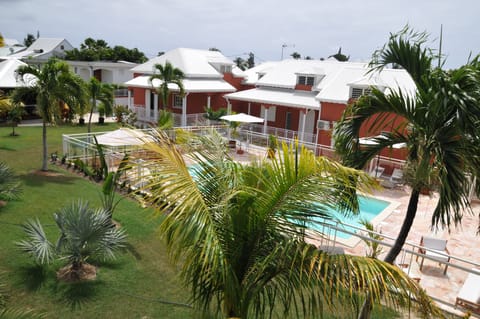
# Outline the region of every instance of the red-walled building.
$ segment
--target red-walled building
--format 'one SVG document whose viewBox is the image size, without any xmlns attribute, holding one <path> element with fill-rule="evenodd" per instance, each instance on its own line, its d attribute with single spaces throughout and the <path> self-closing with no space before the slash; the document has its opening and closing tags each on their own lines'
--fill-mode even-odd
<svg viewBox="0 0 480 319">
<path fill-rule="evenodd" d="M 284 61 L 266 63 L 245 71 L 247 77 L 243 84 L 253 88 L 224 95 L 234 111 L 246 113 L 268 119 L 261 129 L 265 133 L 275 132 L 279 135 L 290 136 L 294 135 L 301 140 L 307 143 L 317 143 L 324 154 L 330 155 L 333 144 L 332 133 L 334 125 L 341 117 L 348 103 L 366 93 L 374 86 L 382 90 L 397 90 L 401 88 L 404 92 L 413 93 L 416 85 L 405 70 L 384 69 L 380 72 L 369 73 L 369 68 L 363 63 L 339 62 L 335 60 L 282 60 Z M 382 155 L 394 158 L 401 158 L 405 155 L 399 148 Z M 381 132 L 363 132 L 361 136 L 374 136 Z"/>
<path fill-rule="evenodd" d="M 180 96 L 178 85 L 168 84 L 171 92 L 166 108 L 173 112 L 179 120 L 178 125 L 185 126 L 201 118 L 193 115 L 205 113 L 206 108 L 218 109 L 227 107 L 227 101 L 222 97 L 228 93 L 234 92 L 242 87 L 243 73 L 227 58 L 221 52 L 181 48 L 166 52 L 161 56 L 152 59 L 132 69 L 134 73 L 134 78 L 126 83 L 129 91 L 129 108 L 136 112 L 138 121 L 142 124 L 155 124 L 158 119 L 158 110 L 162 108 L 162 103 L 154 88 L 160 84 L 160 80 L 149 81 L 150 76 L 155 72 L 155 64 L 165 65 L 167 61 L 177 68 L 183 71 L 186 77 L 182 80 L 186 95 Z"/>
<path fill-rule="evenodd" d="M 217 109 L 226 107 L 230 112 L 245 113 L 264 118 L 264 124 L 249 125 L 249 128 L 266 134 L 273 134 L 290 138 L 295 137 L 304 142 L 318 145 L 317 150 L 320 154 L 333 155 L 333 143 L 332 132 L 336 122 L 340 119 L 348 103 L 369 91 L 372 85 L 384 91 L 402 89 L 403 92 L 411 93 L 415 92 L 415 84 L 405 70 L 384 69 L 380 72 L 371 72 L 366 63 L 339 62 L 335 60 L 286 60 L 275 62 L 267 62 L 243 72 L 234 66 L 233 62 L 217 51 L 210 51 L 180 48 L 168 52 L 132 69 L 135 77 L 126 83 L 131 97 L 129 107 L 134 110 L 140 123 L 149 124 L 156 123 L 161 102 L 149 80 L 154 71 L 154 64 L 164 64 L 168 61 L 185 73 L 184 85 L 186 96 L 179 96 L 177 85 L 170 85 L 171 92 L 167 108 L 174 112 L 180 120 L 175 123 L 182 126 L 195 124 L 196 120 L 201 119 L 207 108 Z M 381 155 L 401 159 L 406 155 L 403 149 L 393 149 Z M 367 137 L 381 133 L 363 131 L 361 135 Z M 154 81 L 153 85 L 159 85 Z"/>
</svg>

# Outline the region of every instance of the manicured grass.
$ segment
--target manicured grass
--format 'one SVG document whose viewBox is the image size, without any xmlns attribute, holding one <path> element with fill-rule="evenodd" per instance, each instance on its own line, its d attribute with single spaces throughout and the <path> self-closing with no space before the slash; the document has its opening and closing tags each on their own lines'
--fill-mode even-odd
<svg viewBox="0 0 480 319">
<path fill-rule="evenodd" d="M 78 284 L 67 284 L 58 282 L 55 277 L 55 272 L 63 263 L 55 263 L 42 270 L 15 248 L 14 242 L 22 239 L 22 232 L 19 225 L 30 218 L 37 217 L 45 227 L 47 234 L 52 241 L 56 240 L 58 232 L 53 220 L 53 213 L 59 208 L 77 199 L 88 200 L 93 207 L 100 207 L 99 186 L 57 165 L 49 166 L 56 176 L 43 176 L 36 171 L 41 167 L 41 127 L 20 127 L 16 129 L 20 136 L 10 137 L 11 128 L 0 128 L 0 160 L 6 162 L 19 176 L 23 185 L 23 195 L 20 200 L 10 202 L 0 210 L 0 271 L 6 272 L 5 276 L 10 294 L 8 305 L 14 308 L 32 309 L 36 312 L 45 313 L 47 318 L 187 318 L 194 317 L 194 311 L 186 307 L 163 303 L 165 301 L 183 304 L 188 303 L 188 293 L 181 285 L 177 276 L 178 270 L 168 260 L 165 247 L 156 232 L 161 216 L 155 216 L 153 210 L 141 208 L 136 202 L 129 199 L 122 200 L 114 213 L 114 217 L 126 231 L 129 237 L 129 249 L 113 261 L 99 263 L 98 277 L 96 281 Z M 49 152 L 57 151 L 60 155 L 62 148 L 61 134 L 81 133 L 86 131 L 86 127 L 70 126 L 48 127 L 48 136 Z M 113 124 L 106 126 L 94 126 L 95 131 L 112 130 L 118 127 Z"/>
<path fill-rule="evenodd" d="M 78 284 L 69 284 L 58 282 L 54 272 L 63 265 L 60 261 L 43 268 L 37 266 L 26 256 L 17 250 L 14 243 L 22 238 L 22 232 L 19 225 L 31 218 L 38 218 L 42 223 L 51 241 L 56 240 L 58 232 L 51 215 L 59 208 L 78 199 L 88 200 L 93 207 L 100 207 L 100 185 L 89 181 L 70 171 L 53 164 L 49 167 L 55 174 L 48 176 L 40 174 L 42 148 L 41 127 L 20 127 L 15 130 L 20 135 L 16 137 L 9 136 L 12 128 L 0 127 L 0 161 L 5 161 L 18 175 L 23 185 L 23 197 L 17 201 L 10 202 L 0 210 L 0 272 L 6 273 L 5 279 L 10 293 L 8 304 L 11 308 L 31 309 L 38 313 L 45 313 L 47 318 L 194 318 L 201 317 L 196 311 L 185 306 L 189 298 L 188 290 L 183 287 L 178 277 L 178 268 L 169 261 L 164 244 L 159 238 L 157 227 L 161 221 L 161 216 L 148 209 L 143 209 L 133 200 L 125 199 L 120 202 L 114 214 L 114 218 L 126 231 L 129 237 L 129 248 L 115 260 L 107 262 L 89 261 L 99 265 L 97 280 Z M 49 153 L 56 152 L 62 156 L 62 134 L 86 133 L 86 126 L 58 126 L 48 128 L 48 137 Z M 340 306 L 331 314 L 325 314 L 325 318 L 356 318 Z M 386 310 L 376 314 L 373 318 L 396 318 L 393 312 Z M 103 126 L 93 126 L 94 131 L 114 130 L 118 127 L 114 123 Z"/>
</svg>

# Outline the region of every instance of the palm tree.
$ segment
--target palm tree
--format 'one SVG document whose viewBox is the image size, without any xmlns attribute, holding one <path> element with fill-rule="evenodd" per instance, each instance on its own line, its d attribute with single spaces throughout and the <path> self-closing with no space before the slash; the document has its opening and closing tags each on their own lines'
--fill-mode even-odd
<svg viewBox="0 0 480 319">
<path fill-rule="evenodd" d="M 383 92 L 373 87 L 371 96 L 364 96 L 346 110 L 342 119 L 338 124 L 336 132 L 336 148 L 346 165 L 357 168 L 362 168 L 383 150 L 389 148 L 398 143 L 406 143 L 408 152 L 405 168 L 406 181 L 412 189 L 404 221 L 394 245 L 390 250 L 384 260 L 392 264 L 402 249 L 416 215 L 419 196 L 424 189 L 437 188 L 440 196 L 431 221 L 433 227 L 449 227 L 452 223 L 456 225 L 461 222 L 463 211 L 471 211 L 469 198 L 474 179 L 479 177 L 480 136 L 478 129 L 480 110 L 478 102 L 480 98 L 480 62 L 476 59 L 455 70 L 446 71 L 434 66 L 435 55 L 423 45 L 427 38 L 425 33 L 415 33 L 407 27 L 400 32 L 391 36 L 387 44 L 375 54 L 372 64 L 375 72 L 392 63 L 406 70 L 416 84 L 416 91 L 412 93 L 403 90 Z M 375 145 L 359 148 L 360 128 L 365 128 L 372 134 L 389 131 L 376 139 Z"/>
<path fill-rule="evenodd" d="M 15 127 L 21 122 L 24 111 L 23 105 L 20 103 L 14 103 L 10 97 L 5 94 L 1 89 L 0 91 L 0 117 L 6 118 L 8 122 L 12 125 L 12 132 L 9 136 L 17 136 L 15 131 Z"/>
<path fill-rule="evenodd" d="M 101 209 L 93 210 L 86 202 L 78 201 L 60 209 L 54 216 L 55 221 L 60 230 L 60 235 L 55 246 L 48 240 L 42 226 L 38 220 L 30 220 L 23 226 L 24 230 L 27 235 L 27 239 L 17 243 L 22 250 L 32 256 L 35 260 L 41 264 L 46 264 L 52 261 L 56 258 L 67 259 L 70 263 L 59 272 L 62 279 L 69 280 L 81 280 L 87 269 L 91 271 L 93 269 L 85 262 L 89 258 L 96 257 L 104 259 L 111 259 L 115 257 L 115 252 L 120 248 L 124 247 L 126 238 L 125 232 L 112 226 L 109 211 Z"/>
<path fill-rule="evenodd" d="M 389 264 L 374 259 L 356 256 L 330 256 L 304 241 L 308 236 L 307 224 L 314 223 L 312 217 L 330 217 L 325 207 L 332 207 L 356 209 L 358 202 L 353 194 L 356 187 L 368 188 L 371 181 L 363 172 L 344 167 L 325 158 L 317 158 L 305 149 L 282 147 L 283 155 L 271 160 L 244 166 L 235 162 L 228 155 L 224 141 L 218 134 L 198 138 L 186 156 L 196 164 L 189 171 L 179 150 L 161 131 L 154 142 L 146 145 L 158 158 L 147 187 L 151 193 L 151 202 L 168 212 L 160 227 L 174 261 L 183 261 L 181 274 L 186 286 L 191 288 L 193 301 L 204 312 L 213 311 L 229 318 L 263 317 L 279 309 L 285 313 L 319 316 L 324 306 L 340 299 L 346 303 L 354 303 L 353 294 L 368 288 L 374 301 L 383 292 L 393 304 L 398 300 L 389 293 L 387 287 L 398 287 L 398 298 L 407 298 L 409 290 L 423 302 L 429 300 L 409 278 Z M 427 311 L 435 312 L 434 308 L 426 306 Z M 182 145 L 182 150 L 187 151 L 188 145 Z M 315 202 L 321 197 L 321 207 Z"/>
<path fill-rule="evenodd" d="M 155 64 L 154 69 L 159 72 L 154 74 L 148 79 L 154 88 L 155 86 L 152 82 L 156 79 L 161 81 L 161 82 L 156 90 L 159 95 L 161 96 L 162 100 L 163 109 L 166 109 L 168 105 L 168 99 L 170 91 L 168 84 L 174 84 L 178 86 L 179 94 L 183 96 L 185 93 L 183 84 L 183 80 L 185 76 L 183 71 L 173 66 L 170 62 L 166 61 L 165 65 Z"/>
<path fill-rule="evenodd" d="M 8 165 L 4 162 L 0 162 L 0 201 L 5 201 L 15 199 L 20 195 L 21 191 L 21 187 L 20 183 L 14 173 Z"/>
<path fill-rule="evenodd" d="M 47 130 L 47 124 L 54 124 L 59 117 L 60 112 L 59 103 L 64 102 L 72 108 L 85 106 L 85 97 L 83 81 L 77 76 L 71 72 L 68 64 L 55 58 L 50 58 L 40 69 L 33 65 L 20 66 L 17 70 L 17 74 L 26 85 L 25 87 L 17 88 L 11 98 L 15 101 L 20 101 L 24 95 L 33 93 L 36 94 L 37 109 L 43 121 L 43 129 L 42 133 L 43 147 L 43 153 L 42 170 L 47 171 L 48 167 Z"/>
<path fill-rule="evenodd" d="M 93 76 L 87 84 L 87 91 L 89 95 L 91 101 L 90 106 L 90 111 L 88 123 L 88 133 L 92 132 L 91 131 L 91 122 L 93 111 L 95 110 L 98 100 L 102 103 L 104 110 L 104 114 L 111 114 L 113 109 L 114 103 L 114 87 L 109 84 L 100 82 L 99 80 L 94 77 Z"/>
</svg>

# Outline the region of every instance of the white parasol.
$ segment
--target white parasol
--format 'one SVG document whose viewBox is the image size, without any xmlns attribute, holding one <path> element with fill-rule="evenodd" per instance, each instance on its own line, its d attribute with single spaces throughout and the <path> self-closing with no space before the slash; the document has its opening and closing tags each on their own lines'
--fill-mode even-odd
<svg viewBox="0 0 480 319">
<path fill-rule="evenodd" d="M 120 129 L 96 136 L 98 143 L 102 145 L 115 146 L 141 145 L 145 144 L 149 136 L 141 132 L 126 128 L 120 128 Z"/>
<path fill-rule="evenodd" d="M 265 119 L 258 117 L 254 116 L 243 113 L 237 113 L 239 114 L 227 115 L 220 117 L 220 119 L 225 120 L 231 122 L 250 123 L 263 123 Z"/>
</svg>

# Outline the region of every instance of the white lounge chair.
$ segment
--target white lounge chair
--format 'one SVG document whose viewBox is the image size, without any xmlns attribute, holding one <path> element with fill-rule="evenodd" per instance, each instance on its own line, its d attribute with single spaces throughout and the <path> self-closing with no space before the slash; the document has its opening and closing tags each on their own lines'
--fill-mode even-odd
<svg viewBox="0 0 480 319">
<path fill-rule="evenodd" d="M 376 178 L 380 178 L 380 177 L 384 172 L 385 168 L 380 166 L 376 166 L 369 172 L 368 173 L 371 177 Z"/>
<path fill-rule="evenodd" d="M 480 274 L 469 273 L 466 279 L 457 296 L 455 306 L 461 306 L 465 308 L 473 311 L 480 314 Z M 476 269 L 472 269 L 479 272 L 480 270 Z"/>
<path fill-rule="evenodd" d="M 447 244 L 447 240 L 434 238 L 425 236 L 422 236 L 420 243 L 421 248 L 419 248 L 419 253 L 425 256 L 417 256 L 416 260 L 418 261 L 418 258 L 422 258 L 420 265 L 420 270 L 422 270 L 423 265 L 425 257 L 434 260 L 441 262 L 449 262 L 450 260 L 449 252 L 446 246 Z M 449 263 L 445 264 L 444 274 L 446 274 Z"/>
<path fill-rule="evenodd" d="M 394 169 L 390 178 L 390 181 L 395 184 L 402 184 L 403 182 L 403 170 L 398 168 L 394 168 Z"/>
</svg>

